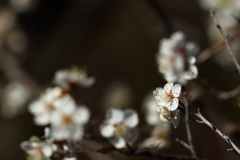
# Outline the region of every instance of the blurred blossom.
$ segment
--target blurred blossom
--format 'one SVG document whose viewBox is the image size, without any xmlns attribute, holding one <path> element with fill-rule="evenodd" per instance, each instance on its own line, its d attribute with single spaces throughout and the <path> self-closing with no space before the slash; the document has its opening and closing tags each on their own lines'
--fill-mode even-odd
<svg viewBox="0 0 240 160">
<path fill-rule="evenodd" d="M 1 23 L 0 28 L 0 44 L 4 42 L 3 41 L 10 30 L 11 29 L 13 28 L 15 21 L 15 16 L 9 9 L 5 8 L 0 8 L 0 25 Z"/>
<path fill-rule="evenodd" d="M 29 141 L 25 141 L 20 144 L 21 149 L 24 150 L 27 154 L 28 155 L 27 159 L 30 160 L 51 160 L 50 156 L 51 157 L 53 153 L 53 145 L 44 141 L 41 141 L 38 137 L 32 136 Z"/>
<path fill-rule="evenodd" d="M 175 129 L 177 127 L 179 123 L 180 115 L 179 110 L 177 110 L 179 102 L 178 98 L 181 92 L 181 85 L 177 84 L 173 85 L 173 83 L 168 83 L 163 87 L 165 88 L 157 88 L 157 89 L 153 91 L 153 95 L 157 101 L 157 110 L 160 114 L 160 120 L 164 122 L 170 122 L 174 125 Z"/>
<path fill-rule="evenodd" d="M 137 126 L 139 121 L 137 112 L 131 109 L 126 109 L 122 111 L 121 109 L 113 108 L 109 108 L 107 112 L 105 121 L 101 124 L 100 128 L 100 132 L 103 137 L 108 138 L 109 142 L 116 148 L 119 149 L 125 147 L 127 142 L 132 141 L 135 137 L 137 133 L 137 131 L 135 127 Z"/>
<path fill-rule="evenodd" d="M 22 31 L 18 30 L 14 29 L 16 30 L 12 30 L 7 37 L 6 42 L 9 48 L 9 49 L 15 53 L 20 53 L 26 50 L 27 46 L 27 39 L 25 35 Z"/>
<path fill-rule="evenodd" d="M 170 136 L 170 124 L 159 121 L 158 125 L 155 126 L 152 131 L 150 137 L 144 140 L 140 145 L 141 148 L 155 148 L 160 149 L 169 147 L 170 143 L 169 134 Z"/>
<path fill-rule="evenodd" d="M 89 87 L 93 85 L 95 81 L 95 78 L 93 77 L 88 77 L 86 71 L 75 66 L 74 66 L 67 70 L 60 70 L 55 73 L 55 76 L 53 81 L 55 84 L 60 86 L 66 89 L 71 89 L 71 87 L 81 86 L 82 87 Z"/>
<path fill-rule="evenodd" d="M 118 106 L 120 108 L 126 108 L 130 103 L 132 99 L 132 93 L 129 87 L 129 86 L 124 83 L 120 82 L 115 82 L 111 84 L 107 90 L 103 98 L 103 106 L 107 108 L 109 108 L 113 106 Z"/>
<path fill-rule="evenodd" d="M 30 95 L 30 91 L 29 90 L 26 86 L 19 82 L 15 81 L 13 81 L 6 85 L 5 87 L 2 91 L 1 104 L 2 106 L 1 111 L 3 116 L 7 118 L 13 118 L 23 110 L 26 103 L 29 99 Z"/>
<path fill-rule="evenodd" d="M 154 126 L 160 123 L 161 123 L 159 119 L 159 115 L 160 116 L 158 112 L 157 113 L 157 108 L 156 99 L 152 96 L 154 95 L 151 94 L 147 95 L 144 99 L 143 106 L 143 110 L 145 115 L 145 119 L 148 125 L 150 125 Z"/>
<path fill-rule="evenodd" d="M 56 109 L 55 101 L 60 98 L 63 98 L 63 94 L 64 94 L 63 90 L 59 87 L 54 87 L 56 88 L 49 88 L 41 95 L 39 99 L 32 102 L 29 106 L 29 111 L 35 116 L 34 118 L 35 124 L 40 125 L 46 125 L 50 123 L 50 119 L 54 110 Z M 70 95 L 66 95 L 64 96 L 70 97 Z"/>
<path fill-rule="evenodd" d="M 198 54 L 199 50 L 198 46 L 195 43 L 191 42 L 185 42 L 185 34 L 181 32 L 174 32 L 169 39 L 165 38 L 160 41 L 160 46 L 159 51 L 157 55 L 157 61 L 160 73 L 162 73 L 164 77 L 167 82 L 177 82 L 181 84 L 186 84 L 188 80 L 190 80 L 196 78 L 198 74 L 198 70 L 196 66 L 195 67 L 195 62 L 196 60 L 194 56 Z"/>
<path fill-rule="evenodd" d="M 52 126 L 51 137 L 55 140 L 72 140 L 77 141 L 81 139 L 83 135 L 84 131 L 84 125 L 88 122 L 90 117 L 90 113 L 87 107 L 85 106 L 79 106 L 77 107 L 75 103 L 73 103 L 71 99 L 68 98 L 70 97 L 64 97 L 62 98 L 57 100 L 56 102 L 58 107 L 57 108 L 53 113 L 51 117 L 51 128 Z"/>
<path fill-rule="evenodd" d="M 12 8 L 15 12 L 20 13 L 25 12 L 31 9 L 31 8 L 35 6 L 35 5 L 38 0 L 9 0 L 10 2 L 10 4 Z"/>
</svg>

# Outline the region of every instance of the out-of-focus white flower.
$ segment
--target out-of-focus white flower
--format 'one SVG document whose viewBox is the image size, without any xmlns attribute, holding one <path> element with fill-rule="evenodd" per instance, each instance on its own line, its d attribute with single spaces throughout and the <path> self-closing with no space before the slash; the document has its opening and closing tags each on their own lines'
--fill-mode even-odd
<svg viewBox="0 0 240 160">
<path fill-rule="evenodd" d="M 74 66 L 68 70 L 60 70 L 55 73 L 55 76 L 53 82 L 58 85 L 66 89 L 70 89 L 71 87 L 80 86 L 85 87 L 89 87 L 94 84 L 95 80 L 95 78 L 93 77 L 88 77 L 85 70 L 79 68 L 75 66 Z"/>
<path fill-rule="evenodd" d="M 64 97 L 60 99 L 58 99 L 55 103 L 56 107 L 57 105 L 57 110 L 55 110 L 51 116 L 51 127 L 52 125 L 51 137 L 55 140 L 72 140 L 76 141 L 81 139 L 83 135 L 84 130 L 83 125 L 87 123 L 89 119 L 90 115 L 90 113 L 87 107 L 83 106 L 81 106 L 77 107 L 75 103 L 73 103 L 72 99 L 68 97 Z"/>
<path fill-rule="evenodd" d="M 34 116 L 34 120 L 37 125 L 46 125 L 50 123 L 50 119 L 53 112 L 56 108 L 55 103 L 56 100 L 63 97 L 64 92 L 60 87 L 57 87 L 53 88 L 49 88 L 43 93 L 39 99 L 32 102 L 29 106 L 29 110 Z M 65 96 L 70 97 L 70 95 L 66 94 Z M 74 101 L 73 98 L 72 101 Z"/>
<path fill-rule="evenodd" d="M 179 104 L 178 98 L 181 92 L 181 85 L 177 84 L 176 83 L 173 87 L 173 83 L 168 83 L 163 87 L 165 88 L 157 88 L 157 89 L 153 91 L 153 95 L 157 101 L 157 105 L 163 106 L 168 108 L 171 111 L 173 111 L 177 109 L 178 107 L 178 102 Z"/>
<path fill-rule="evenodd" d="M 160 123 L 161 123 L 159 119 L 159 114 L 156 109 L 157 108 L 156 99 L 151 95 L 153 94 L 151 94 L 147 95 L 144 99 L 143 106 L 143 110 L 145 115 L 145 119 L 148 125 L 150 125 L 154 126 Z"/>
<path fill-rule="evenodd" d="M 150 138 L 145 139 L 141 144 L 140 147 L 143 148 L 157 148 L 159 149 L 166 148 L 170 145 L 169 134 L 171 128 L 170 127 L 169 123 L 165 123 L 160 121 L 158 125 L 154 127 L 151 133 Z"/>
<path fill-rule="evenodd" d="M 10 4 L 14 11 L 18 13 L 21 13 L 27 11 L 32 7 L 35 5 L 38 0 L 10 0 Z"/>
<path fill-rule="evenodd" d="M 160 120 L 164 122 L 172 122 L 175 128 L 178 126 L 179 121 L 180 117 L 179 119 L 180 114 L 178 110 L 177 110 L 179 102 L 178 98 L 180 94 L 181 90 L 181 85 L 177 84 L 173 85 L 173 83 L 168 83 L 163 87 L 165 88 L 157 88 L 157 89 L 153 91 L 153 95 L 157 101 L 157 110 L 160 114 Z"/>
<path fill-rule="evenodd" d="M 21 149 L 25 151 L 28 155 L 27 159 L 30 160 L 49 160 L 53 153 L 53 150 L 52 145 L 43 141 L 40 141 L 38 137 L 31 137 L 29 141 L 25 141 L 20 144 Z"/>
<path fill-rule="evenodd" d="M 24 106 L 28 100 L 30 96 L 30 92 L 28 88 L 21 83 L 19 82 L 14 81 L 12 82 L 11 82 L 3 89 L 1 95 L 2 93 L 1 102 L 2 106 L 1 111 L 2 111 L 2 115 L 7 118 L 12 118 L 18 114 L 22 111 Z"/>
<path fill-rule="evenodd" d="M 100 128 L 100 132 L 103 137 L 108 138 L 110 143 L 117 149 L 122 148 L 126 146 L 126 142 L 133 140 L 137 133 L 136 132 L 136 127 L 139 121 L 138 119 L 138 115 L 134 110 L 130 109 L 126 109 L 123 111 L 119 109 L 115 108 L 110 108 L 107 112 L 105 121 L 101 124 Z"/>
<path fill-rule="evenodd" d="M 174 32 L 169 39 L 165 38 L 160 41 L 160 45 L 159 52 L 157 56 L 157 60 L 159 68 L 160 73 L 162 73 L 167 82 L 177 82 L 182 84 L 186 84 L 188 80 L 190 80 L 197 77 L 198 72 L 197 67 L 193 64 L 195 64 L 194 57 L 198 52 L 199 50 L 198 46 L 195 43 L 191 42 L 185 42 L 185 35 L 181 32 Z"/>
</svg>

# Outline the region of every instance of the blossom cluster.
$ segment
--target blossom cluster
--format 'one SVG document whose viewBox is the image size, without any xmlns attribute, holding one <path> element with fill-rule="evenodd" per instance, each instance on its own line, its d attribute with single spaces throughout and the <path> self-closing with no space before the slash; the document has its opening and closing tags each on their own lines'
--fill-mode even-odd
<svg viewBox="0 0 240 160">
<path fill-rule="evenodd" d="M 189 80 L 193 79 L 197 77 L 198 73 L 197 67 L 195 65 L 196 60 L 194 56 L 198 53 L 199 49 L 197 45 L 196 44 L 192 42 L 187 42 L 186 44 L 186 39 L 185 34 L 179 31 L 174 33 L 173 33 L 169 39 L 167 38 L 162 39 L 160 42 L 159 50 L 157 56 L 157 60 L 158 66 L 160 73 L 162 73 L 166 81 L 175 83 L 176 82 L 182 84 L 186 84 L 188 80 Z"/>
<path fill-rule="evenodd" d="M 180 117 L 180 113 L 178 109 L 177 110 L 179 102 L 178 98 L 181 92 L 181 86 L 182 85 L 178 84 L 173 85 L 173 83 L 168 83 L 163 87 L 165 88 L 155 88 L 157 89 L 153 91 L 153 95 L 157 101 L 157 110 L 160 114 L 160 120 L 164 122 L 171 122 L 174 126 L 176 128 L 178 126 Z"/>
<path fill-rule="evenodd" d="M 29 110 L 34 116 L 34 121 L 36 125 L 43 126 L 49 125 L 50 127 L 45 135 L 46 140 L 42 140 L 34 138 L 34 140 L 26 141 L 21 143 L 21 148 L 26 151 L 29 156 L 29 159 L 33 160 L 46 159 L 50 158 L 53 154 L 59 152 L 59 148 L 60 149 L 67 145 L 65 143 L 73 141 L 77 141 L 81 140 L 84 134 L 84 125 L 89 121 L 90 115 L 90 111 L 85 105 L 81 104 L 77 104 L 75 100 L 71 95 L 72 87 L 81 86 L 88 83 L 88 87 L 93 84 L 93 77 L 89 78 L 87 77 L 86 73 L 81 70 L 74 67 L 74 69 L 67 70 L 61 70 L 56 73 L 54 80 L 58 86 L 51 88 L 47 88 L 38 99 L 32 102 L 29 106 Z M 73 86 L 72 85 L 73 81 L 75 85 Z M 67 152 L 67 149 L 64 151 Z M 88 82 L 91 81 L 91 83 Z"/>
</svg>

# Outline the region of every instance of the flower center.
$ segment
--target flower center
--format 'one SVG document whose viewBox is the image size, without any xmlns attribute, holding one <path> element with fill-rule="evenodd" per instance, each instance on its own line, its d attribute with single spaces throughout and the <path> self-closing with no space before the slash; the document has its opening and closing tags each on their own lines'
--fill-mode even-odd
<svg viewBox="0 0 240 160">
<path fill-rule="evenodd" d="M 62 120 L 63 124 L 67 126 L 69 126 L 73 124 L 73 121 L 71 116 L 69 115 L 63 115 Z"/>
<path fill-rule="evenodd" d="M 116 124 L 115 127 L 115 134 L 118 135 L 124 136 L 128 130 L 128 127 L 123 123 L 118 123 L 120 124 Z"/>
</svg>

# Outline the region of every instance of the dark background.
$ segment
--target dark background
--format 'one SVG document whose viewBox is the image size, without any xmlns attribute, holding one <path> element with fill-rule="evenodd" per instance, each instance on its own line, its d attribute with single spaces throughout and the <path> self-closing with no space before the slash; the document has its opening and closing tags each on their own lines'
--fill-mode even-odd
<svg viewBox="0 0 240 160">
<path fill-rule="evenodd" d="M 140 121 L 139 127 L 144 126 L 145 122 L 141 107 L 144 96 L 151 92 L 157 87 L 161 87 L 166 83 L 158 72 L 155 60 L 155 56 L 158 49 L 158 43 L 161 38 L 170 36 L 172 32 L 180 30 L 186 33 L 188 40 L 193 40 L 198 42 L 202 51 L 210 46 L 206 31 L 209 13 L 202 11 L 198 6 L 197 1 L 189 0 L 113 0 L 41 0 L 35 10 L 25 13 L 19 14 L 17 20 L 21 28 L 28 38 L 28 47 L 26 52 L 16 57 L 22 69 L 29 74 L 42 90 L 51 84 L 52 79 L 56 70 L 68 67 L 74 64 L 80 66 L 86 66 L 89 75 L 96 77 L 96 83 L 90 88 L 81 90 L 86 105 L 90 108 L 92 120 L 96 120 L 95 131 L 97 132 L 98 126 L 103 120 L 105 111 L 103 108 L 103 97 L 108 87 L 113 83 L 120 82 L 128 86 L 132 95 L 130 102 L 127 106 L 139 111 Z M 35 126 L 31 114 L 26 110 L 24 113 L 10 120 L 0 117 L 0 159 L 5 160 L 9 160 L 24 159 L 24 152 L 19 148 L 19 144 L 33 135 L 39 136 L 43 135 L 43 128 Z M 198 98 L 192 104 L 190 109 L 202 108 L 202 113 L 220 129 L 224 129 L 225 124 L 240 123 L 239 116 L 240 111 L 238 105 L 239 99 L 220 100 L 213 96 L 208 88 L 201 85 L 196 90 L 200 90 Z M 238 159 L 233 152 L 227 152 L 226 149 L 230 147 L 215 133 L 205 126 L 190 122 L 193 138 L 193 142 L 196 147 L 196 151 L 206 158 L 221 160 Z M 228 71 L 210 59 L 199 65 L 199 77 L 207 80 L 214 87 L 220 90 L 228 90 L 232 89 L 239 84 L 239 80 L 236 70 L 232 71 Z M 180 125 L 177 129 L 173 129 L 171 134 L 172 144 L 170 148 L 160 152 L 174 154 L 190 155 L 189 151 L 174 140 L 176 138 L 187 140 L 183 118 L 183 114 Z M 116 153 L 104 156 L 97 153 L 86 152 L 78 155 L 84 159 L 152 159 L 154 158 L 127 156 Z M 229 135 L 239 147 L 239 133 L 235 132 Z M 1 77 L 6 80 L 2 72 Z M 0 4 L 5 5 L 4 0 Z M 194 84 L 201 80 L 198 79 Z"/>
</svg>

